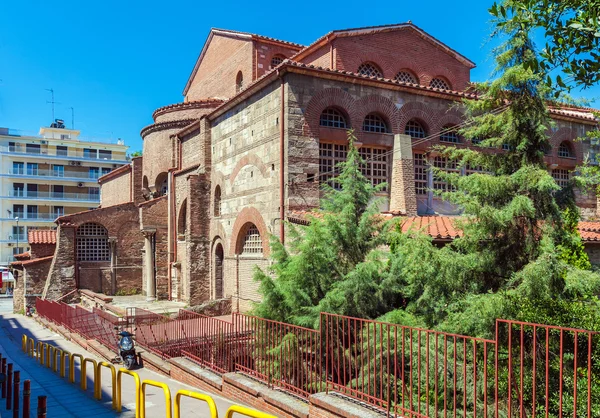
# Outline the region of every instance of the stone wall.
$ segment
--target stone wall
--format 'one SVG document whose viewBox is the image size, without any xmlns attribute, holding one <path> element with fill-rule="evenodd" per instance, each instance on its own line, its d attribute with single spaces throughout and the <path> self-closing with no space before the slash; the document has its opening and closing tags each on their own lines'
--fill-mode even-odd
<svg viewBox="0 0 600 418">
<path fill-rule="evenodd" d="M 143 236 L 140 231 L 144 229 L 152 229 L 156 230 L 154 238 L 155 245 L 154 250 L 155 269 L 156 279 L 156 294 L 158 299 L 167 299 L 169 295 L 168 262 L 168 218 L 167 214 L 168 210 L 168 202 L 167 195 L 144 203 L 139 205 L 139 229 L 137 232 L 142 240 L 142 245 L 139 249 L 143 248 Z M 142 287 L 145 295 L 146 289 L 147 273 L 144 266 L 143 281 Z"/>
<path fill-rule="evenodd" d="M 75 272 L 76 268 L 75 253 L 75 225 L 67 223 L 59 223 L 57 231 L 57 241 L 55 254 L 52 260 L 46 281 L 42 297 L 45 299 L 56 300 L 65 294 L 70 292 L 76 289 L 76 277 Z"/>
</svg>

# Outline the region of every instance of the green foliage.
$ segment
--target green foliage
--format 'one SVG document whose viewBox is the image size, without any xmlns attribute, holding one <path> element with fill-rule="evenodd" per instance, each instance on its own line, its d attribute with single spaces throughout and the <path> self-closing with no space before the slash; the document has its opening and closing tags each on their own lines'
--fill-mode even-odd
<svg viewBox="0 0 600 418">
<path fill-rule="evenodd" d="M 142 151 L 140 150 L 133 152 L 130 154 L 130 157 L 138 157 L 142 156 Z"/>
</svg>

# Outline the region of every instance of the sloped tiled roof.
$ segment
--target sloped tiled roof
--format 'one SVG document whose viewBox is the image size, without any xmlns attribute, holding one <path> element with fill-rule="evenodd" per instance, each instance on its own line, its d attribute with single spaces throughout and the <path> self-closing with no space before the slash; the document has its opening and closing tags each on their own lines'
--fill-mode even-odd
<svg viewBox="0 0 600 418">
<path fill-rule="evenodd" d="M 29 244 L 56 244 L 56 230 L 29 230 L 28 233 L 28 240 Z"/>
<path fill-rule="evenodd" d="M 411 230 L 416 231 L 421 231 L 435 239 L 453 239 L 461 236 L 462 232 L 454 228 L 454 221 L 456 218 L 445 216 L 415 216 L 409 217 L 402 223 L 402 231 L 407 232 Z"/>
</svg>

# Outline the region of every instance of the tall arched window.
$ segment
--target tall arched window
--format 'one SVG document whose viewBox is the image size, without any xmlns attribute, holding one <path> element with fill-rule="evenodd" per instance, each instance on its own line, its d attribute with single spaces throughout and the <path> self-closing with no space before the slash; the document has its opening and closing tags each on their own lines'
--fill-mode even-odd
<svg viewBox="0 0 600 418">
<path fill-rule="evenodd" d="M 77 228 L 76 239 L 77 261 L 109 261 L 109 256 L 108 235 L 107 231 L 102 225 L 95 223 L 85 223 Z"/>
<path fill-rule="evenodd" d="M 158 175 L 155 182 L 155 189 L 157 193 L 157 197 L 163 196 L 167 194 L 168 192 L 168 174 L 164 172 Z"/>
<path fill-rule="evenodd" d="M 347 124 L 345 116 L 338 110 L 330 107 L 325 109 L 321 114 L 320 119 L 320 126 L 328 127 L 341 128 L 347 128 Z"/>
<path fill-rule="evenodd" d="M 240 70 L 237 74 L 236 79 L 236 93 L 238 93 L 242 90 L 244 86 L 243 78 L 243 74 Z"/>
<path fill-rule="evenodd" d="M 450 84 L 445 80 L 441 78 L 437 77 L 432 79 L 430 83 L 430 87 L 435 88 L 446 90 L 451 90 Z"/>
<path fill-rule="evenodd" d="M 426 131 L 422 124 L 416 120 L 412 119 L 412 120 L 408 121 L 405 127 L 405 135 L 409 135 L 413 138 L 425 138 L 427 135 Z"/>
<path fill-rule="evenodd" d="M 258 228 L 253 224 L 249 224 L 246 231 L 242 245 L 241 254 L 246 255 L 262 255 L 263 252 L 262 241 Z"/>
<path fill-rule="evenodd" d="M 271 58 L 271 62 L 270 65 L 271 69 L 275 68 L 281 64 L 286 58 L 286 57 L 280 54 L 277 54 Z"/>
<path fill-rule="evenodd" d="M 214 216 L 218 218 L 221 214 L 221 189 L 219 185 L 217 185 L 215 189 L 214 196 Z"/>
<path fill-rule="evenodd" d="M 406 70 L 402 70 L 397 73 L 395 77 L 395 81 L 407 83 L 418 84 L 418 80 L 416 76 L 410 72 Z"/>
<path fill-rule="evenodd" d="M 444 142 L 455 143 L 461 143 L 460 138 L 457 129 L 454 125 L 446 125 L 442 128 L 442 132 L 440 135 L 440 141 Z"/>
<path fill-rule="evenodd" d="M 360 65 L 357 70 L 358 74 L 367 76 L 372 77 L 377 77 L 382 78 L 383 74 L 381 70 L 374 64 L 369 62 L 367 62 Z"/>
<path fill-rule="evenodd" d="M 573 158 L 575 157 L 571 144 L 567 141 L 563 141 L 559 146 L 558 152 L 558 156 L 564 158 Z"/>
<path fill-rule="evenodd" d="M 185 199 L 182 204 L 179 212 L 178 223 L 178 232 L 177 230 L 179 240 L 183 240 L 185 239 L 185 235 L 187 231 L 187 199 Z"/>
<path fill-rule="evenodd" d="M 366 132 L 383 133 L 389 133 L 390 131 L 388 126 L 384 119 L 379 115 L 375 113 L 370 113 L 364 118 L 362 130 Z"/>
</svg>

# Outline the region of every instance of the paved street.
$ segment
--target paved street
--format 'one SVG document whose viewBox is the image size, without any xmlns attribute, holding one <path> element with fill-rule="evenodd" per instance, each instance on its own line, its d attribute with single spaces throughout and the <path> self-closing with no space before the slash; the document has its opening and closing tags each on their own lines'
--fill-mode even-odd
<svg viewBox="0 0 600 418">
<path fill-rule="evenodd" d="M 48 418 L 75 416 L 103 417 L 118 416 L 111 409 L 110 395 L 112 387 L 109 369 L 103 368 L 102 377 L 103 398 L 102 402 L 93 399 L 93 371 L 87 370 L 88 390 L 85 394 L 77 384 L 71 384 L 65 379 L 61 379 L 59 375 L 40 365 L 21 351 L 21 337 L 23 333 L 36 339 L 49 342 L 55 346 L 97 360 L 103 360 L 91 353 L 85 351 L 79 346 L 66 340 L 61 336 L 41 326 L 30 318 L 12 314 L 12 299 L 0 299 L 0 353 L 8 356 L 15 365 L 15 369 L 21 370 L 21 381 L 31 378 L 32 400 L 32 409 L 36 408 L 33 400 L 40 394 L 48 395 Z M 161 389 L 150 388 L 146 396 L 146 417 L 165 417 L 165 404 Z M 195 388 L 180 383 L 161 375 L 145 369 L 136 370 L 142 380 L 152 380 L 167 383 L 174 399 L 176 392 L 181 389 L 199 391 Z M 124 375 L 123 384 L 123 412 L 120 416 L 133 417 L 135 408 L 135 387 L 132 379 Z M 184 398 L 182 402 L 182 417 L 207 417 L 208 408 L 199 401 Z M 208 393 L 216 402 L 220 416 L 224 416 L 226 411 L 232 403 L 218 395 Z M 0 402 L 0 418 L 5 416 L 4 402 Z M 76 366 L 76 376 L 80 375 L 79 367 Z"/>
</svg>

